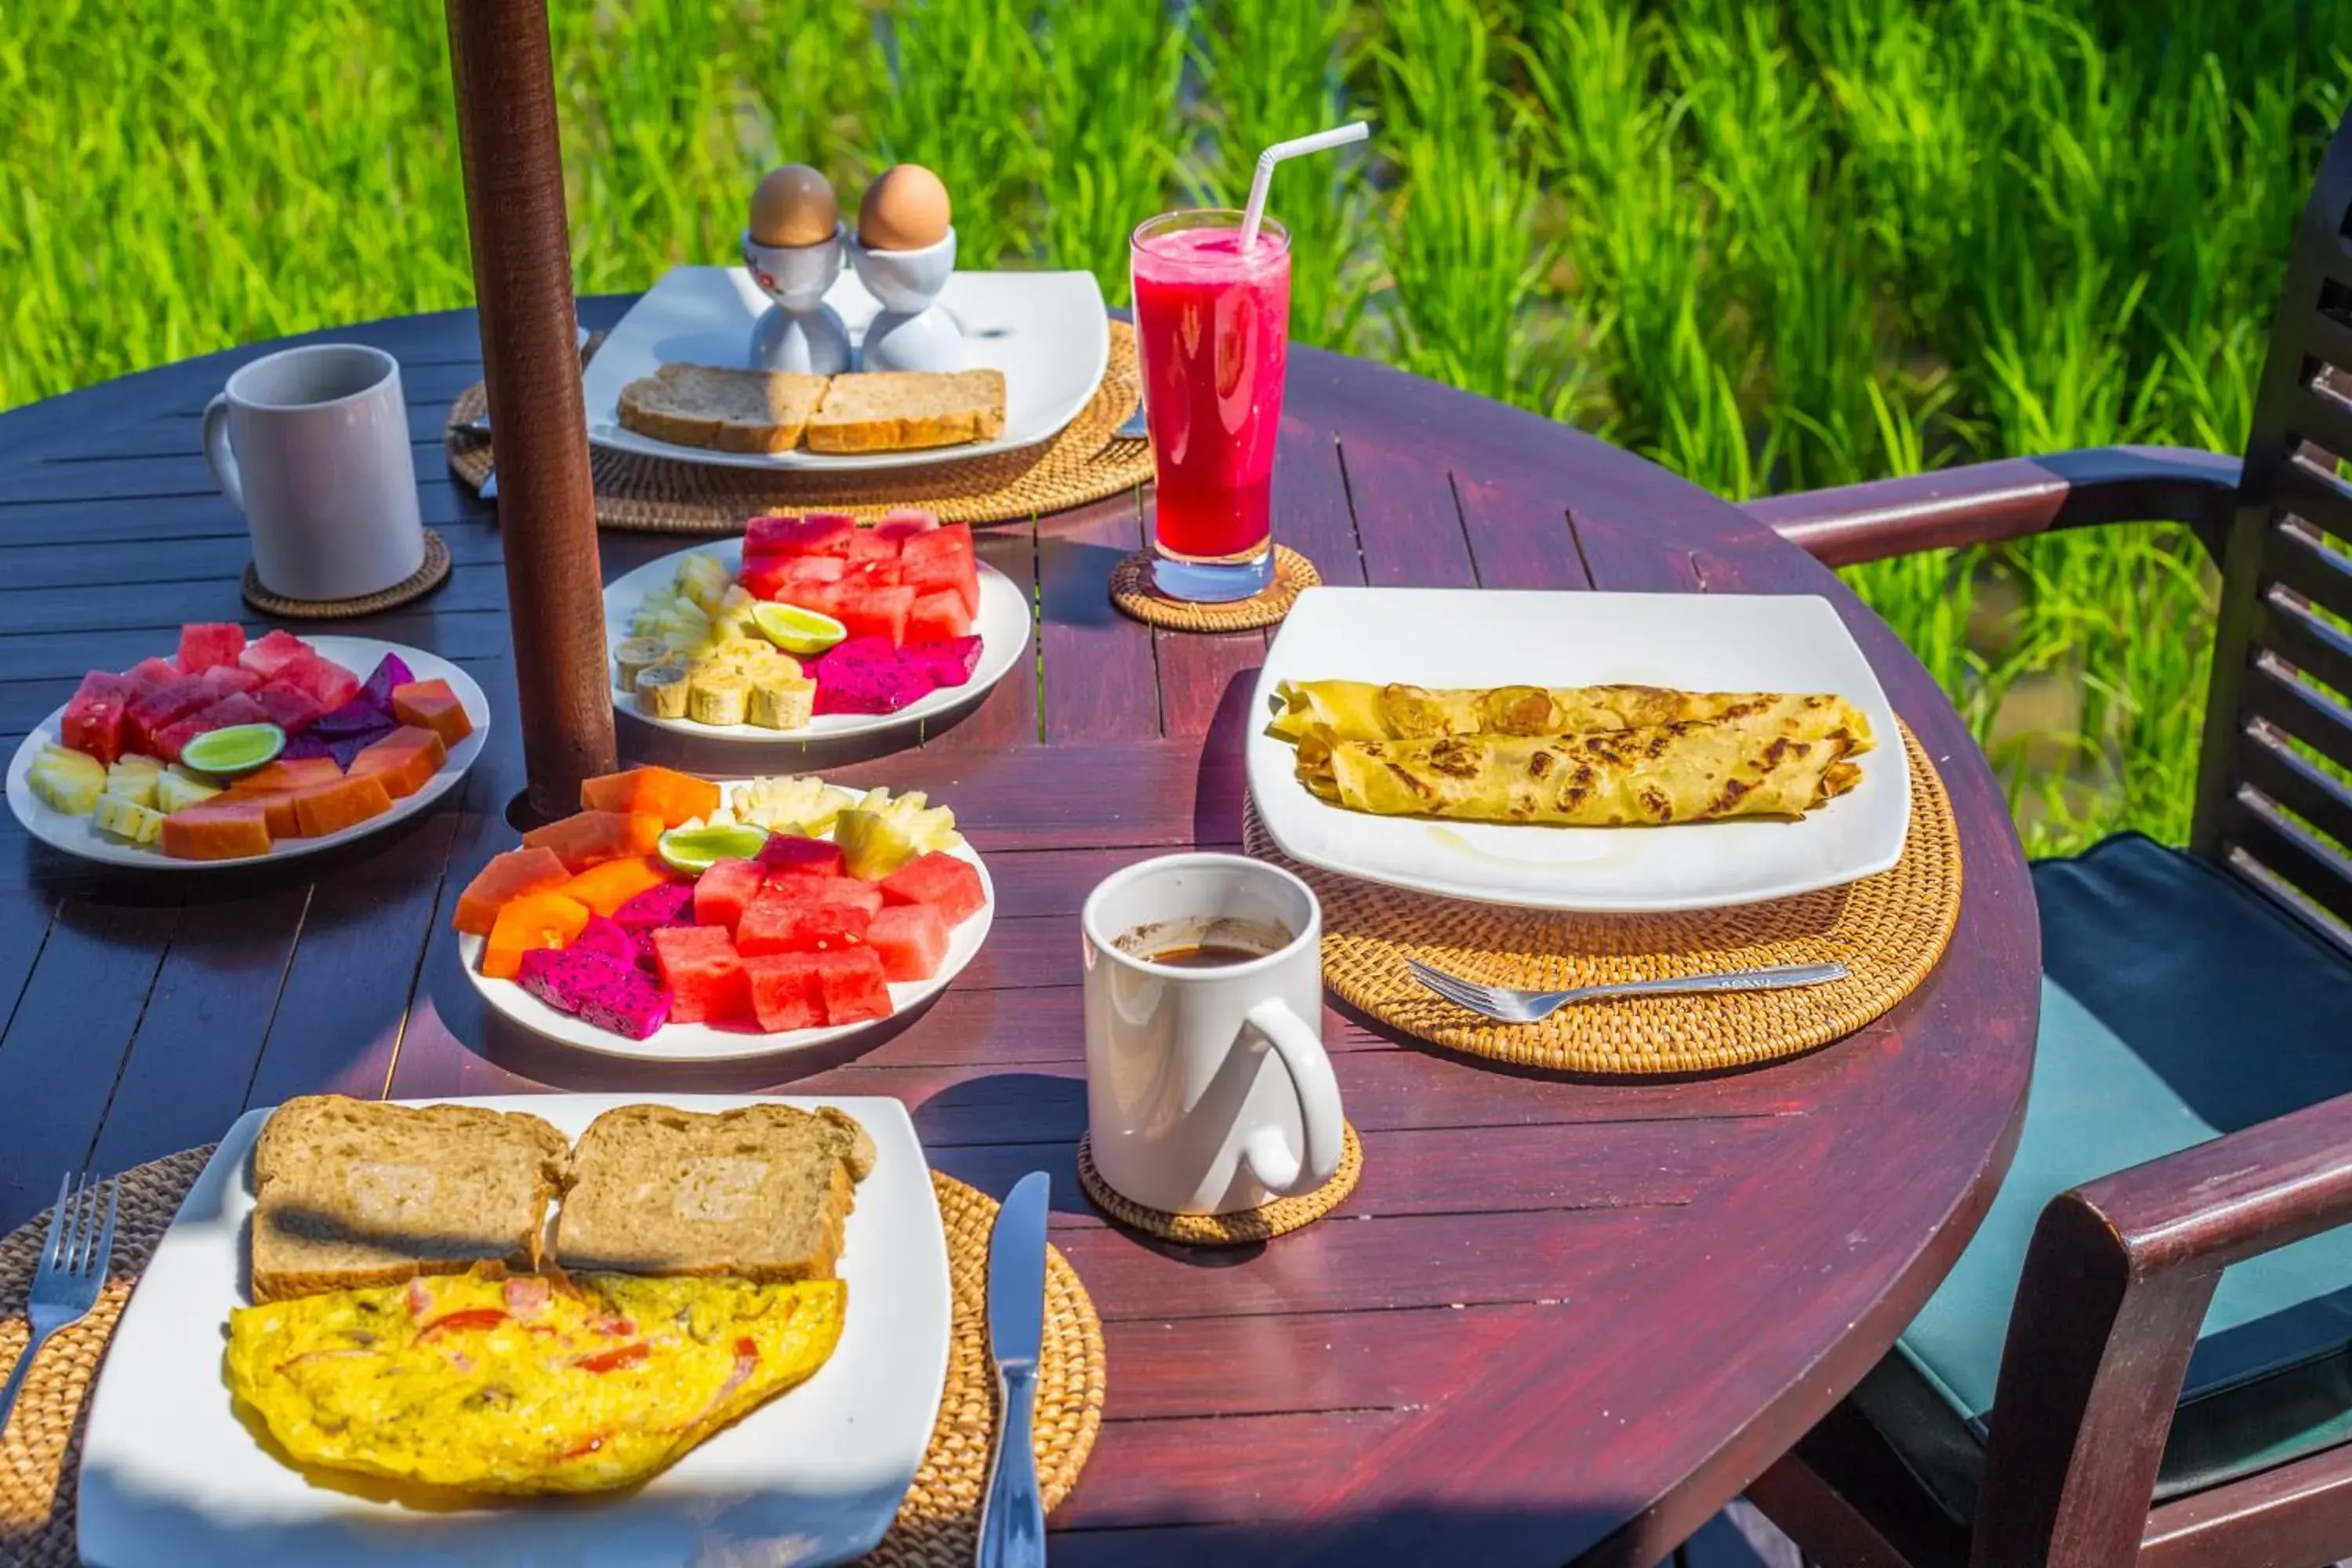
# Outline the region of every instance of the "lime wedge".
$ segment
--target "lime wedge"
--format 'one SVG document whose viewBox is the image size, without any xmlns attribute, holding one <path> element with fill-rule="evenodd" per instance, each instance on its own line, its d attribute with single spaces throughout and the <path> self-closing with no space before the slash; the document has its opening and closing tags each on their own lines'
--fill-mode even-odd
<svg viewBox="0 0 2352 1568">
<path fill-rule="evenodd" d="M 669 829 L 661 836 L 657 847 L 660 858 L 671 867 L 688 875 L 698 875 L 718 860 L 727 858 L 751 858 L 757 856 L 769 837 L 767 830 L 754 826 L 737 824 Z"/>
<path fill-rule="evenodd" d="M 771 642 L 789 654 L 805 657 L 819 654 L 844 641 L 848 634 L 841 622 L 818 612 L 782 603 L 761 602 L 751 606 L 751 616 L 756 626 Z"/>
<path fill-rule="evenodd" d="M 186 767 L 215 776 L 232 776 L 251 772 L 278 758 L 286 744 L 286 733 L 278 724 L 257 721 L 214 730 L 193 738 L 184 745 L 181 758 Z"/>
</svg>

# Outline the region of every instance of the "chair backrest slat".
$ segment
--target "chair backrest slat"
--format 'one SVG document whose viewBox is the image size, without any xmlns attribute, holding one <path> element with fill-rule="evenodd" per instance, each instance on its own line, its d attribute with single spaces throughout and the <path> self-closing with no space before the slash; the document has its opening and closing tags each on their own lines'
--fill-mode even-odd
<svg viewBox="0 0 2352 1568">
<path fill-rule="evenodd" d="M 2352 946 L 2352 485 L 2341 474 L 2352 456 L 2352 114 L 2333 136 L 2294 242 L 2254 411 L 2224 559 L 2224 581 L 2200 763 L 2193 847 L 2205 858 L 2236 870 L 2336 941 Z"/>
</svg>

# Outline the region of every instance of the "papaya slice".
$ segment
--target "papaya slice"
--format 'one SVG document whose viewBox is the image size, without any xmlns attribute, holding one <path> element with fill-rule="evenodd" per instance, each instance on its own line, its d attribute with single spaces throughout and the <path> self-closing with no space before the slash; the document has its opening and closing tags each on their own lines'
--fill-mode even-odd
<svg viewBox="0 0 2352 1568">
<path fill-rule="evenodd" d="M 473 727 L 462 703 L 445 679 L 435 679 L 410 682 L 394 688 L 391 694 L 394 716 L 403 725 L 428 729 L 439 735 L 446 746 L 453 748 L 472 732 Z"/>
<path fill-rule="evenodd" d="M 258 802 L 220 799 L 186 808 L 164 818 L 161 843 L 165 854 L 173 858 L 201 860 L 237 858 L 268 853 L 273 844 L 264 808 Z"/>
<path fill-rule="evenodd" d="M 499 909 L 514 899 L 559 888 L 571 879 L 572 874 L 555 852 L 542 847 L 524 847 L 502 853 L 488 862 L 461 893 L 452 921 L 457 931 L 488 937 Z"/>
<path fill-rule="evenodd" d="M 392 810 L 392 799 L 380 775 L 351 774 L 335 781 L 295 792 L 292 797 L 300 837 L 323 837 L 344 829 Z"/>
<path fill-rule="evenodd" d="M 655 858 L 630 858 L 604 862 L 579 873 L 555 890 L 588 907 L 593 913 L 609 918 L 636 895 L 674 879 L 665 865 Z"/>
<path fill-rule="evenodd" d="M 513 979 L 519 973 L 523 953 L 530 951 L 563 948 L 578 936 L 592 916 L 587 907 L 558 892 L 538 892 L 513 899 L 499 910 L 484 949 L 480 972 L 488 978 Z"/>
<path fill-rule="evenodd" d="M 393 798 L 404 798 L 415 793 L 433 778 L 446 760 L 446 746 L 435 731 L 405 725 L 365 747 L 352 759 L 351 776 L 376 776 Z"/>
<path fill-rule="evenodd" d="M 655 852 L 664 828 L 662 818 L 654 813 L 587 810 L 533 829 L 523 837 L 525 847 L 544 847 L 555 852 L 574 874 L 607 860 L 646 856 Z"/>
<path fill-rule="evenodd" d="M 625 813 L 651 813 L 660 816 L 665 828 L 677 826 L 691 818 L 709 816 L 719 808 L 722 797 L 719 786 L 705 779 L 659 766 L 648 765 L 584 780 L 580 789 L 583 809 Z"/>
</svg>

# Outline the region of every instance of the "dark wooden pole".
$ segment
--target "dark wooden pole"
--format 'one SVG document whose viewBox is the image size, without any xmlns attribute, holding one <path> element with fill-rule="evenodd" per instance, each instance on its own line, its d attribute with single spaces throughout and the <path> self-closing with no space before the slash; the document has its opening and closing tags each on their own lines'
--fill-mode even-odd
<svg viewBox="0 0 2352 1568">
<path fill-rule="evenodd" d="M 580 780 L 617 766 L 603 626 L 602 585 L 578 353 L 546 0 L 448 0 L 447 17 L 488 398 L 494 437 L 502 533 L 530 804 L 542 816 L 576 811 Z"/>
</svg>

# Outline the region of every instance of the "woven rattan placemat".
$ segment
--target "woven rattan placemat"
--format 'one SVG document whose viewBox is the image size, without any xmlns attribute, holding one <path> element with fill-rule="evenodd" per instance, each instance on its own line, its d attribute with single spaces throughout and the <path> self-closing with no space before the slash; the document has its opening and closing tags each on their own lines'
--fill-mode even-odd
<svg viewBox="0 0 2352 1568">
<path fill-rule="evenodd" d="M 1405 1034 L 1462 1053 L 1520 1065 L 1598 1074 L 1675 1073 L 1740 1067 L 1798 1054 L 1853 1032 L 1894 1006 L 1934 969 L 1958 917 L 1962 879 L 1957 825 L 1940 777 L 1906 729 L 1902 734 L 1913 780 L 1911 816 L 1904 855 L 1893 869 L 1852 884 L 1774 902 L 1661 915 L 1618 916 L 1527 910 L 1425 896 L 1292 864 L 1281 857 L 1252 809 L 1244 815 L 1244 844 L 1250 853 L 1289 867 L 1312 885 L 1324 904 L 1324 982 L 1346 1002 Z M 1423 989 L 1404 966 L 1408 956 L 1478 981 L 1538 990 L 1790 963 L 1838 961 L 1849 967 L 1847 979 L 1804 988 L 1612 1000 L 1564 1006 L 1538 1025 L 1496 1025 Z"/>
<path fill-rule="evenodd" d="M 1364 1152 L 1353 1124 L 1343 1123 L 1343 1152 L 1331 1179 L 1311 1192 L 1277 1199 L 1255 1208 L 1221 1215 L 1176 1214 L 1147 1207 L 1122 1195 L 1106 1183 L 1093 1162 L 1089 1135 L 1081 1134 L 1076 1161 L 1082 1188 L 1098 1209 L 1119 1224 L 1162 1239 L 1195 1246 L 1224 1246 L 1260 1242 L 1294 1231 L 1331 1212 L 1352 1193 L 1360 1176 Z"/>
<path fill-rule="evenodd" d="M 1113 604 L 1129 616 L 1153 626 L 1181 632 L 1215 633 L 1257 628 L 1279 623 L 1305 589 L 1321 584 L 1319 573 L 1307 558 L 1287 546 L 1276 545 L 1276 579 L 1264 591 L 1244 599 L 1221 603 L 1198 603 L 1172 598 L 1159 593 L 1153 575 L 1155 558 L 1150 552 L 1137 552 L 1122 559 L 1113 570 L 1109 585 Z"/>
<path fill-rule="evenodd" d="M 425 560 L 418 570 L 401 582 L 377 593 L 347 599 L 326 601 L 301 600 L 273 593 L 262 584 L 257 568 L 249 562 L 242 574 L 241 594 L 246 603 L 263 613 L 285 618 L 317 619 L 346 619 L 378 614 L 421 597 L 448 577 L 453 561 L 442 537 L 433 529 L 424 529 Z"/>
<path fill-rule="evenodd" d="M 1133 414 L 1141 396 L 1135 335 L 1130 324 L 1111 321 L 1108 365 L 1092 401 L 1053 439 L 1021 451 L 959 460 L 947 452 L 937 464 L 863 473 L 751 469 L 681 462 L 592 447 L 592 477 L 600 527 L 688 534 L 739 533 L 750 517 L 782 511 L 829 510 L 871 520 L 898 506 L 930 510 L 949 521 L 996 523 L 1060 511 L 1129 490 L 1153 478 L 1149 441 L 1116 439 L 1113 432 Z M 492 467 L 491 437 L 462 427 L 487 412 L 486 392 L 478 382 L 459 395 L 450 411 L 444 438 L 449 464 L 457 477 L 478 490 Z M 583 358 L 592 357 L 602 340 L 592 337 Z"/>
<path fill-rule="evenodd" d="M 110 1279 L 94 1311 L 49 1341 L 34 1366 L 0 1447 L 0 1560 L 32 1568 L 72 1568 L 80 1562 L 75 1545 L 75 1481 L 89 1391 L 126 1299 L 212 1150 L 192 1150 L 135 1168 L 120 1178 L 120 1210 Z M 950 1258 L 953 1307 L 950 1363 L 940 1408 L 926 1454 L 887 1536 L 863 1562 L 877 1568 L 965 1568 L 972 1561 L 995 1418 L 995 1374 L 984 1335 L 987 1247 L 998 1204 L 971 1186 L 933 1173 Z M 1085 1288 L 1057 1249 L 1049 1249 L 1045 1335 L 1034 1427 L 1034 1447 L 1045 1504 L 1052 1510 L 1075 1484 L 1098 1434 L 1106 1376 L 1102 1329 Z M 10 1367 L 26 1342 L 26 1300 L 48 1221 L 45 1213 L 0 1241 L 0 1367 Z"/>
</svg>

